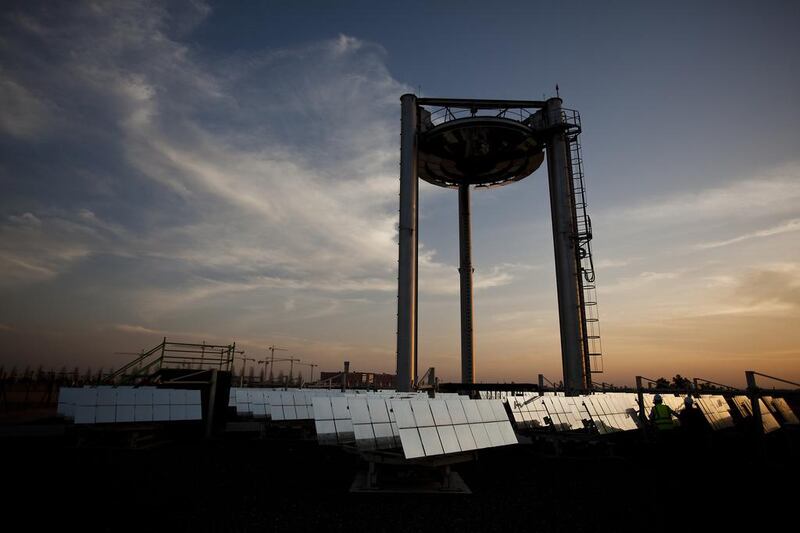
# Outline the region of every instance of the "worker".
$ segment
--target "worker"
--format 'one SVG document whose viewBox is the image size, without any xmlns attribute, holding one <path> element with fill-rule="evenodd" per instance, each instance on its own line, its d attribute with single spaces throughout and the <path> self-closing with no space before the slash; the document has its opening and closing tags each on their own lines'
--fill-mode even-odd
<svg viewBox="0 0 800 533">
<path fill-rule="evenodd" d="M 682 429 L 688 434 L 698 434 L 706 427 L 705 417 L 699 408 L 695 406 L 692 396 L 689 395 L 684 398 L 684 409 L 677 415 Z"/>
<path fill-rule="evenodd" d="M 707 449 L 710 445 L 710 427 L 706 421 L 702 412 L 696 405 L 691 395 L 684 397 L 684 409 L 678 414 L 681 430 L 686 435 L 687 444 L 696 449 Z"/>
<path fill-rule="evenodd" d="M 670 407 L 664 404 L 660 394 L 656 394 L 654 397 L 654 404 L 649 415 L 649 419 L 657 431 L 671 430 L 675 427 L 672 417 L 677 415 Z"/>
</svg>

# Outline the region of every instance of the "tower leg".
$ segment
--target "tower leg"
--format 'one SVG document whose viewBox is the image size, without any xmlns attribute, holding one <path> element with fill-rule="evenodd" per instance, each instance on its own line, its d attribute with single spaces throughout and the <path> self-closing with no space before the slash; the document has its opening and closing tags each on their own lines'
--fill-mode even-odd
<svg viewBox="0 0 800 533">
<path fill-rule="evenodd" d="M 583 350 L 581 318 L 582 309 L 580 304 L 581 290 L 579 278 L 580 268 L 576 258 L 574 235 L 574 199 L 572 193 L 569 154 L 566 135 L 562 127 L 561 101 L 558 97 L 547 100 L 546 115 L 547 126 L 554 129 L 547 145 L 547 162 L 553 233 L 559 316 L 564 384 L 564 389 L 567 395 L 575 395 L 587 389 L 588 369 L 584 368 L 585 362 Z"/>
<path fill-rule="evenodd" d="M 416 96 L 409 94 L 401 96 L 401 139 L 399 229 L 398 297 L 397 332 L 397 391 L 410 391 L 415 373 L 416 352 L 417 296 L 417 220 L 418 198 L 417 141 L 418 119 Z"/>
<path fill-rule="evenodd" d="M 414 295 L 415 299 L 414 304 L 414 343 L 413 362 L 412 383 L 417 384 L 419 380 L 418 371 L 419 371 L 418 358 L 419 353 L 418 346 L 419 329 L 418 325 L 419 321 L 418 289 L 419 269 L 419 207 L 415 211 L 414 251 L 414 267 L 415 271 L 414 275 L 415 283 Z M 415 195 L 418 203 L 419 193 L 419 179 L 415 179 Z"/>
<path fill-rule="evenodd" d="M 462 183 L 459 187 L 459 209 L 460 275 L 461 316 L 461 383 L 474 383 L 473 310 L 473 300 L 472 295 L 473 283 L 473 270 L 471 256 L 472 249 L 471 242 L 471 221 L 469 185 Z"/>
</svg>

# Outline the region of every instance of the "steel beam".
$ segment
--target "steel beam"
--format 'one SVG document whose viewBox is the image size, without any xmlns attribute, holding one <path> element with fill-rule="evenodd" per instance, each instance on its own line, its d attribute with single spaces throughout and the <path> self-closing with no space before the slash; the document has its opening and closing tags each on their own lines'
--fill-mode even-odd
<svg viewBox="0 0 800 533">
<path fill-rule="evenodd" d="M 505 100 L 483 99 L 465 99 L 443 98 L 420 98 L 417 105 L 426 106 L 435 106 L 471 109 L 492 109 L 513 108 L 517 109 L 528 108 L 544 108 L 547 102 L 535 100 Z"/>
<path fill-rule="evenodd" d="M 401 139 L 399 237 L 397 337 L 397 391 L 410 391 L 416 372 L 414 366 L 416 361 L 417 291 L 417 221 L 418 199 L 418 158 L 417 154 L 418 130 L 418 109 L 416 95 L 406 94 L 401 97 Z"/>
<path fill-rule="evenodd" d="M 568 146 L 561 109 L 561 98 L 551 98 L 546 102 L 545 117 L 546 125 L 552 132 L 547 142 L 547 161 L 555 262 L 564 383 L 564 390 L 567 395 L 575 395 L 588 390 L 587 379 L 588 371 L 585 367 L 582 340 L 579 276 L 580 272 L 575 249 L 574 200 L 571 193 L 572 189 Z"/>
<path fill-rule="evenodd" d="M 459 268 L 460 278 L 461 313 L 461 383 L 474 383 L 474 345 L 473 322 L 473 278 L 471 232 L 470 192 L 468 183 L 462 183 L 459 187 L 459 238 L 460 260 Z"/>
</svg>

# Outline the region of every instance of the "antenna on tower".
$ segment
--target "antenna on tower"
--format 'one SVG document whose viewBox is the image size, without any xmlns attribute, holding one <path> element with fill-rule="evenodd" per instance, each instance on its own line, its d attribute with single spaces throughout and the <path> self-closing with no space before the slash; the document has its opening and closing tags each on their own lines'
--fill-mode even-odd
<svg viewBox="0 0 800 533">
<path fill-rule="evenodd" d="M 556 94 L 558 98 L 560 98 L 559 89 L 559 87 L 557 83 L 556 86 Z"/>
</svg>

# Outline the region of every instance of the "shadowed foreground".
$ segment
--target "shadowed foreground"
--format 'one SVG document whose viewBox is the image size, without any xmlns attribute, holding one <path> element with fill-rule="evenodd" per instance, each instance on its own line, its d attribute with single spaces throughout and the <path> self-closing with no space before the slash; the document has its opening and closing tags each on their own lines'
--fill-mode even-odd
<svg viewBox="0 0 800 533">
<path fill-rule="evenodd" d="M 797 434 L 768 435 L 762 458 L 747 454 L 748 441 L 739 434 L 716 441 L 713 452 L 698 453 L 688 460 L 682 452 L 634 443 L 618 447 L 613 457 L 604 449 L 567 449 L 562 457 L 554 457 L 549 446 L 518 446 L 481 453 L 478 461 L 455 467 L 474 494 L 349 494 L 348 489 L 362 461 L 338 448 L 321 447 L 312 441 L 228 438 L 210 442 L 188 437 L 145 449 L 80 444 L 72 437 L 0 440 L 6 461 L 4 483 L 12 499 L 6 498 L 6 521 L 17 515 L 29 526 L 60 525 L 89 530 L 246 531 L 512 531 L 622 531 L 695 530 L 701 526 L 758 524 L 765 532 L 786 519 L 790 528 L 797 498 L 792 486 L 798 475 Z"/>
</svg>

